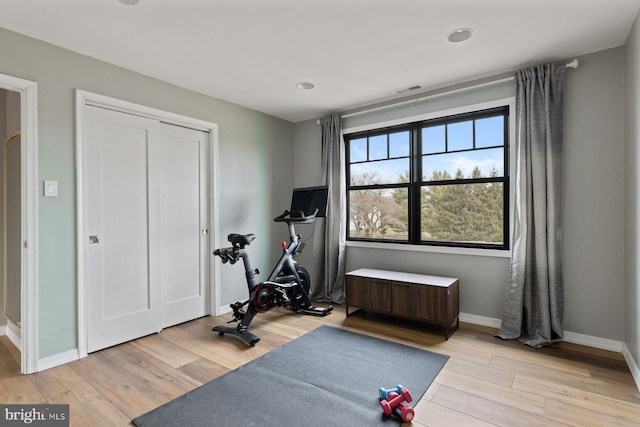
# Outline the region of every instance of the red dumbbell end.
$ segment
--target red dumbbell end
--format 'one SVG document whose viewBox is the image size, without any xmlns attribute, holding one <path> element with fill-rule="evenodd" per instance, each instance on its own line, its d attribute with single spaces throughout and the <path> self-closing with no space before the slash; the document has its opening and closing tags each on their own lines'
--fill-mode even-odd
<svg viewBox="0 0 640 427">
<path fill-rule="evenodd" d="M 400 413 L 399 414 L 401 418 L 404 422 L 411 422 L 415 416 L 415 412 L 413 408 L 409 406 L 403 405 L 400 406 L 403 408 L 396 408 L 396 411 Z"/>
</svg>

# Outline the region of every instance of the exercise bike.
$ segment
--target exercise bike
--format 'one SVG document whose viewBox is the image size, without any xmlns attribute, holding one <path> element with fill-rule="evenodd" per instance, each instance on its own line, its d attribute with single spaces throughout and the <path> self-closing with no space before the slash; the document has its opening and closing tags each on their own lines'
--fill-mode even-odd
<svg viewBox="0 0 640 427">
<path fill-rule="evenodd" d="M 263 282 L 257 283 L 256 276 L 260 272 L 252 266 L 248 252 L 246 248 L 255 238 L 255 234 L 228 234 L 228 240 L 233 246 L 214 250 L 213 254 L 220 257 L 223 263 L 233 264 L 242 258 L 249 292 L 249 299 L 243 302 L 237 302 L 230 305 L 233 311 L 233 318 L 228 323 L 239 322 L 236 327 L 222 326 L 215 326 L 212 330 L 217 332 L 221 336 L 228 334 L 234 335 L 252 347 L 261 339 L 247 330 L 256 313 L 265 312 L 274 307 L 289 308 L 296 312 L 324 316 L 332 311 L 334 307 L 319 307 L 313 306 L 308 296 L 310 285 L 310 279 L 309 274 L 305 268 L 299 265 L 295 259 L 304 249 L 304 243 L 300 242 L 301 236 L 296 233 L 294 224 L 310 224 L 315 221 L 317 208 L 314 213 L 306 216 L 303 211 L 286 211 L 281 215 L 273 219 L 277 222 L 285 222 L 288 226 L 290 243 L 282 242 L 283 253 L 267 280 Z"/>
</svg>

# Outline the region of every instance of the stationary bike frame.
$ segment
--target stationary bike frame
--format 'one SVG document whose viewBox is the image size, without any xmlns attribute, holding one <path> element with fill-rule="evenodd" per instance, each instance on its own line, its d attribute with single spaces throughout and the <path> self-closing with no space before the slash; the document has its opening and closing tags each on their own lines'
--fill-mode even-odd
<svg viewBox="0 0 640 427">
<path fill-rule="evenodd" d="M 238 337 L 250 346 L 254 346 L 260 339 L 248 331 L 248 326 L 258 312 L 264 312 L 275 306 L 289 308 L 297 312 L 325 316 L 333 310 L 332 305 L 326 308 L 313 306 L 308 296 L 309 286 L 309 277 L 305 269 L 297 264 L 294 257 L 301 253 L 304 246 L 300 241 L 301 236 L 296 233 L 295 224 L 309 224 L 315 222 L 315 213 L 306 217 L 301 211 L 292 212 L 286 211 L 281 215 L 273 219 L 277 222 L 286 222 L 288 227 L 290 243 L 284 247 L 282 255 L 266 281 L 257 283 L 256 276 L 260 272 L 252 266 L 248 251 L 244 248 L 255 239 L 255 235 L 251 234 L 244 235 L 230 234 L 227 238 L 234 246 L 215 250 L 214 255 L 219 256 L 224 264 L 228 261 L 233 265 L 240 257 L 243 261 L 249 294 L 249 299 L 244 302 L 237 302 L 231 305 L 234 315 L 233 319 L 228 323 L 240 321 L 237 327 L 217 326 L 212 329 L 222 335 L 227 333 Z M 306 284 L 298 271 L 304 272 Z M 247 310 L 242 309 L 246 304 Z"/>
</svg>

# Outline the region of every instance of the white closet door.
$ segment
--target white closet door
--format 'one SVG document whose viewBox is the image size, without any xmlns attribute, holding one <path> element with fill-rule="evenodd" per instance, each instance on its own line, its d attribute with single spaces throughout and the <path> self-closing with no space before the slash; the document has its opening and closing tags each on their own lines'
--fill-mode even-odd
<svg viewBox="0 0 640 427">
<path fill-rule="evenodd" d="M 207 314 L 208 204 L 208 133 L 161 123 L 156 120 L 96 107 L 88 106 L 86 119 L 85 184 L 87 306 L 88 330 L 87 345 L 90 352 L 128 341 Z"/>
<path fill-rule="evenodd" d="M 161 208 L 159 213 L 161 218 L 161 277 L 162 299 L 162 328 L 187 321 L 207 314 L 206 290 L 208 281 L 206 268 L 208 231 L 207 220 L 207 146 L 208 134 L 204 132 L 161 123 L 160 161 L 161 167 Z"/>
<path fill-rule="evenodd" d="M 153 142 L 159 138 L 159 123 L 155 120 L 94 107 L 87 107 L 85 163 L 86 178 L 85 187 L 87 244 L 86 249 L 87 280 L 88 352 L 94 351 L 159 331 L 161 323 L 160 264 L 160 216 L 151 214 L 160 211 L 160 188 L 158 151 L 153 149 Z"/>
</svg>

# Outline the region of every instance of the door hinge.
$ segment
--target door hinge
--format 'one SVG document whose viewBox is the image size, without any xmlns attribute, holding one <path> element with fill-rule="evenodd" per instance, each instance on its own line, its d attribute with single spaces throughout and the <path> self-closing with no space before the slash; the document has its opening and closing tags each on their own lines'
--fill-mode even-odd
<svg viewBox="0 0 640 427">
<path fill-rule="evenodd" d="M 28 248 L 28 242 L 26 239 L 24 242 L 24 247 L 25 249 Z"/>
</svg>

